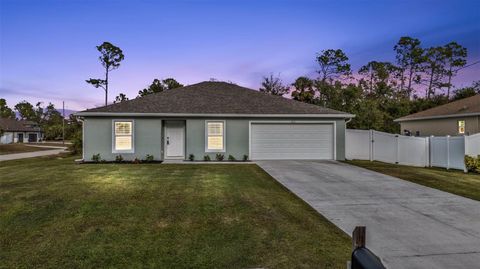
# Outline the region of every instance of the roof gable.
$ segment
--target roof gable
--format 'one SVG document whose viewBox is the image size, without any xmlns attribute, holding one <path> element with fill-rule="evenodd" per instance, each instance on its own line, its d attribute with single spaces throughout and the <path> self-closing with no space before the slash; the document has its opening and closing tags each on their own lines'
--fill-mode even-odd
<svg viewBox="0 0 480 269">
<path fill-rule="evenodd" d="M 270 95 L 257 91 L 229 83 L 221 82 L 202 82 L 200 83 L 187 86 L 141 97 L 127 101 L 106 106 L 82 111 L 77 115 L 86 115 L 94 113 L 146 113 L 169 114 L 235 114 L 250 115 L 273 114 L 320 114 L 345 115 L 347 118 L 350 114 L 319 106 L 296 101 L 279 96 Z"/>
</svg>

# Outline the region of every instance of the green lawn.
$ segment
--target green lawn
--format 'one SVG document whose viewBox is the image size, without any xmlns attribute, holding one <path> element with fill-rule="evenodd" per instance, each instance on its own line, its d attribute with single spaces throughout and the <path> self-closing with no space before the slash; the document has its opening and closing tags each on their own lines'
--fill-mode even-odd
<svg viewBox="0 0 480 269">
<path fill-rule="evenodd" d="M 255 164 L 232 165 L 132 164 L 73 164 L 74 158 L 44 157 L 0 163 L 0 267 L 11 268 L 239 268 L 345 268 L 351 249 L 350 238 L 340 230 L 280 185 Z"/>
<path fill-rule="evenodd" d="M 50 150 L 53 148 L 45 148 L 29 146 L 19 143 L 14 143 L 12 144 L 4 144 L 0 145 L 0 155 L 10 154 L 19 153 L 30 152 L 46 150 Z"/>
<path fill-rule="evenodd" d="M 385 174 L 430 187 L 480 201 L 480 174 L 468 173 L 468 174 L 458 170 L 449 170 L 438 168 L 428 168 L 407 166 L 390 164 L 379 162 L 375 162 L 355 160 L 356 161 L 347 161 L 347 163 L 362 167 Z"/>
</svg>

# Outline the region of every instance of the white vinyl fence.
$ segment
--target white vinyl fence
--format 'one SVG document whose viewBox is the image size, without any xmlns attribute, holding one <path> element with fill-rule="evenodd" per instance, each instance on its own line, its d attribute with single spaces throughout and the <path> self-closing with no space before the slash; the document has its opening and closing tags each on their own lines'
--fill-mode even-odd
<svg viewBox="0 0 480 269">
<path fill-rule="evenodd" d="M 468 156 L 476 157 L 480 155 L 480 133 L 477 134 L 468 136 L 465 140 L 465 155 L 470 155 Z"/>
<path fill-rule="evenodd" d="M 375 161 L 380 161 L 389 163 L 424 167 L 428 166 L 443 167 L 449 169 L 451 168 L 465 170 L 464 157 L 466 155 L 476 156 L 480 154 L 480 134 L 469 136 L 464 136 L 452 137 L 448 136 L 442 137 L 415 137 L 392 134 L 371 130 L 360 130 L 346 129 L 346 159 L 354 159 Z"/>
</svg>

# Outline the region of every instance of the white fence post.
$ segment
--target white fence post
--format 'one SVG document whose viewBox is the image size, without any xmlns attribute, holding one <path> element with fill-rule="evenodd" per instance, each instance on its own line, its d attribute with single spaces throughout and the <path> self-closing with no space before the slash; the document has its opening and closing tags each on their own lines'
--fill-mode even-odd
<svg viewBox="0 0 480 269">
<path fill-rule="evenodd" d="M 464 155 L 467 155 L 468 149 L 468 137 L 464 135 L 463 137 L 464 139 Z M 468 171 L 466 165 L 464 167 L 464 173 L 467 173 Z"/>
<path fill-rule="evenodd" d="M 395 135 L 395 144 L 396 142 L 395 150 L 395 154 L 396 158 L 395 160 L 395 164 L 398 164 L 399 162 L 399 136 L 397 135 Z"/>
<path fill-rule="evenodd" d="M 425 137 L 425 167 L 429 167 L 431 166 L 430 161 L 430 141 L 429 137 Z"/>
<path fill-rule="evenodd" d="M 447 158 L 447 165 L 446 169 L 448 170 L 450 167 L 450 151 L 449 146 L 450 148 L 450 135 L 447 135 L 446 138 L 446 142 Z"/>
<path fill-rule="evenodd" d="M 429 167 L 432 167 L 432 144 L 434 136 L 432 134 L 429 139 Z"/>
<path fill-rule="evenodd" d="M 369 158 L 370 156 L 370 161 L 373 161 L 374 159 L 374 134 L 372 129 L 368 130 L 370 131 L 370 138 L 369 145 L 370 153 Z"/>
</svg>

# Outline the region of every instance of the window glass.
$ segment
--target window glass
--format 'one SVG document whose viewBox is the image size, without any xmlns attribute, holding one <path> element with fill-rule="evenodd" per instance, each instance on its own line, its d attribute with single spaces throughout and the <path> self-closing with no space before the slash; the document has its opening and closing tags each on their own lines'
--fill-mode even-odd
<svg viewBox="0 0 480 269">
<path fill-rule="evenodd" d="M 459 122 L 458 120 L 458 133 L 460 134 L 464 134 L 465 132 L 465 122 L 464 120 L 460 120 Z"/>
<path fill-rule="evenodd" d="M 132 122 L 115 122 L 115 131 L 116 135 L 131 135 L 132 127 Z"/>
<path fill-rule="evenodd" d="M 126 150 L 131 150 L 133 149 L 132 128 L 133 127 L 132 122 L 120 122 L 120 121 L 114 123 L 114 132 L 115 130 L 114 139 L 114 144 L 115 150 L 119 151 Z"/>
<path fill-rule="evenodd" d="M 224 150 L 224 122 L 207 122 L 207 149 L 210 150 Z"/>
</svg>

